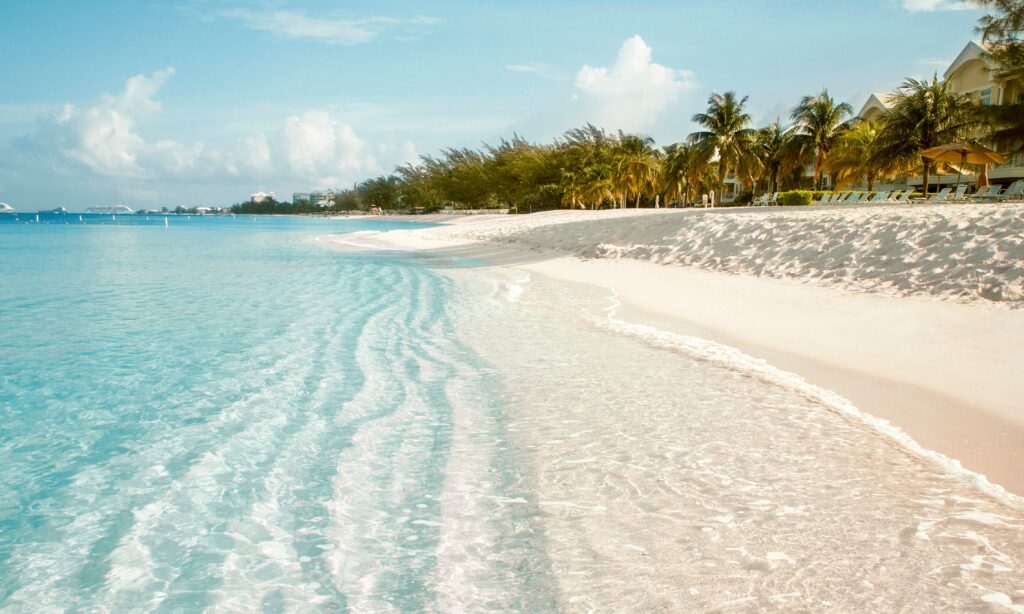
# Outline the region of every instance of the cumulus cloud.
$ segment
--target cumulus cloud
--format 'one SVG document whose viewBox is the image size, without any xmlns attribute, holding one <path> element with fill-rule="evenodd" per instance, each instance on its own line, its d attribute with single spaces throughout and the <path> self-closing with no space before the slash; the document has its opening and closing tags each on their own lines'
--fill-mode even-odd
<svg viewBox="0 0 1024 614">
<path fill-rule="evenodd" d="M 271 126 L 269 132 L 244 135 L 213 148 L 201 143 L 186 143 L 170 139 L 148 139 L 143 135 L 146 121 L 163 110 L 156 95 L 175 71 L 170 67 L 147 75 L 137 75 L 127 80 L 121 93 L 103 94 L 88 106 L 65 105 L 61 111 L 41 120 L 35 132 L 11 141 L 7 152 L 0 150 L 0 176 L 32 178 L 37 186 L 41 177 L 60 178 L 66 185 L 87 186 L 132 198 L 155 200 L 160 196 L 157 185 L 187 186 L 260 183 L 319 188 L 344 186 L 390 169 L 392 165 L 418 159 L 413 142 L 396 143 L 388 141 L 370 146 L 351 125 L 332 116 L 328 111 L 313 109 L 284 119 L 277 127 Z"/>
<path fill-rule="evenodd" d="M 972 8 L 968 3 L 961 0 L 902 0 L 902 7 L 907 10 L 913 12 L 926 12 L 945 11 L 968 10 Z"/>
<path fill-rule="evenodd" d="M 336 120 L 326 111 L 310 110 L 301 116 L 288 117 L 277 137 L 279 153 L 289 172 L 294 176 L 315 178 L 320 183 L 330 185 L 340 185 L 349 183 L 364 175 L 382 172 L 373 154 L 368 153 L 365 141 L 356 135 L 352 127 Z"/>
<path fill-rule="evenodd" d="M 101 174 L 115 176 L 139 176 L 145 173 L 141 158 L 146 158 L 148 146 L 136 131 L 136 124 L 139 117 L 160 111 L 160 103 L 154 99 L 156 93 L 174 72 L 173 68 L 164 68 L 149 76 L 137 75 L 128 80 L 123 91 L 116 95 L 104 94 L 93 104 L 81 110 L 68 103 L 47 128 L 67 157 Z M 162 146 L 165 151 L 171 148 L 166 144 Z"/>
<path fill-rule="evenodd" d="M 215 13 L 220 17 L 232 20 L 246 28 L 275 34 L 286 38 L 307 39 L 330 44 L 353 45 L 371 42 L 385 32 L 392 31 L 404 38 L 421 32 L 428 27 L 438 24 L 440 20 L 430 17 L 399 18 L 380 16 L 356 18 L 311 16 L 301 11 L 275 10 L 225 9 Z"/>
<path fill-rule="evenodd" d="M 695 86 L 693 75 L 691 71 L 667 67 L 653 62 L 652 49 L 637 34 L 623 43 L 613 64 L 609 67 L 593 67 L 585 64 L 576 75 L 575 84 L 578 101 L 583 105 L 589 120 L 606 128 L 633 131 L 646 129 L 654 123 L 663 110 L 678 99 L 681 94 Z"/>
</svg>

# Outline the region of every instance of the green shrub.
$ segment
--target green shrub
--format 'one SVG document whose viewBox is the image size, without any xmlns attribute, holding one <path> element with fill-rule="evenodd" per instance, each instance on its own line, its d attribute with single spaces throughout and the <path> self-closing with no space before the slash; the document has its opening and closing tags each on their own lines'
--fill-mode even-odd
<svg viewBox="0 0 1024 614">
<path fill-rule="evenodd" d="M 794 190 L 780 193 L 778 199 L 778 204 L 782 206 L 808 206 L 813 200 L 814 192 L 807 190 Z"/>
</svg>

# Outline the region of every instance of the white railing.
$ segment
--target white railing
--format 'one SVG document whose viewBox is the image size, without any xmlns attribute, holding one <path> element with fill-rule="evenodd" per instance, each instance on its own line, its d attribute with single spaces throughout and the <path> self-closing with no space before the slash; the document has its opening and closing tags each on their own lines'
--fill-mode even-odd
<svg viewBox="0 0 1024 614">
<path fill-rule="evenodd" d="M 998 169 L 1009 168 L 1024 167 L 1024 152 L 1017 152 L 1012 154 L 1008 155 L 1007 161 L 1002 164 L 992 166 L 992 170 Z"/>
</svg>

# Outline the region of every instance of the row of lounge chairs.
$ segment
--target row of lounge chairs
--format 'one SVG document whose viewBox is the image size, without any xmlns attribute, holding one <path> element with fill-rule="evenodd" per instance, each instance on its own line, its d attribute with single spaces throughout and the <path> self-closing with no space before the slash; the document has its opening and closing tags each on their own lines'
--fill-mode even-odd
<svg viewBox="0 0 1024 614">
<path fill-rule="evenodd" d="M 929 198 L 927 202 L 947 202 L 951 203 L 972 201 L 987 202 L 1017 200 L 1024 200 L 1024 180 L 1018 180 L 1002 191 L 1002 187 L 998 185 L 991 185 L 970 196 L 966 196 L 966 186 L 960 186 L 954 194 L 950 188 L 946 188 Z"/>
<path fill-rule="evenodd" d="M 926 199 L 914 196 L 915 191 L 911 189 L 892 192 L 884 191 L 872 194 L 865 192 L 833 192 L 823 194 L 820 200 L 815 201 L 811 204 L 848 204 L 861 203 L 884 204 L 902 204 L 916 202 L 941 203 L 954 203 L 975 201 L 980 202 L 989 202 L 1015 200 L 1024 200 L 1024 180 L 1019 180 L 1008 186 L 1004 192 L 1000 185 L 991 185 L 972 195 L 967 195 L 968 185 L 960 185 L 954 193 L 953 188 L 945 188 Z M 753 206 L 768 206 L 778 204 L 779 192 L 756 197 L 753 201 Z"/>
<path fill-rule="evenodd" d="M 829 193 L 824 194 L 820 200 L 813 204 L 842 204 L 865 203 L 876 203 L 880 204 L 905 203 L 909 201 L 913 194 L 913 190 L 890 192 L 889 191 L 877 192 L 873 196 L 865 192 L 857 192 L 845 193 L 841 192 Z"/>
</svg>

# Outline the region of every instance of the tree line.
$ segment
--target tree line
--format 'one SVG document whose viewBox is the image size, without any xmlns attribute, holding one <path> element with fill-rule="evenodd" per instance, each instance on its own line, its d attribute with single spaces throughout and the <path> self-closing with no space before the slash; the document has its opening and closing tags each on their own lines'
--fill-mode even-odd
<svg viewBox="0 0 1024 614">
<path fill-rule="evenodd" d="M 561 208 L 594 209 L 686 204 L 711 193 L 720 204 L 727 177 L 734 174 L 747 191 L 737 202 L 748 202 L 751 194 L 807 187 L 820 188 L 827 173 L 837 187 L 866 180 L 869 192 L 877 181 L 898 175 L 920 173 L 926 194 L 933 173 L 940 170 L 920 153 L 929 148 L 978 136 L 1006 148 L 1024 143 L 1024 103 L 984 106 L 970 96 L 956 93 L 936 76 L 929 79 L 907 79 L 888 99 L 889 110 L 876 120 L 860 121 L 849 104 L 835 100 L 826 90 L 801 98 L 783 125 L 781 118 L 767 126 L 755 127 L 747 109 L 748 97 L 731 92 L 711 94 L 706 109 L 690 118 L 699 128 L 681 142 L 658 148 L 649 136 L 607 131 L 591 124 L 567 131 L 551 143 L 532 143 L 518 136 L 479 148 L 449 148 L 396 168 L 392 174 L 369 179 L 337 194 L 327 211 L 380 210 L 434 211 L 443 208 L 507 208 L 516 213 Z M 978 26 L 1002 79 L 1024 78 L 1024 0 L 970 0 L 990 10 Z M 235 205 L 244 213 L 326 211 L 304 202 L 292 206 L 268 201 Z M 813 169 L 807 186 L 805 168 Z"/>
</svg>

